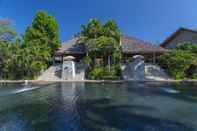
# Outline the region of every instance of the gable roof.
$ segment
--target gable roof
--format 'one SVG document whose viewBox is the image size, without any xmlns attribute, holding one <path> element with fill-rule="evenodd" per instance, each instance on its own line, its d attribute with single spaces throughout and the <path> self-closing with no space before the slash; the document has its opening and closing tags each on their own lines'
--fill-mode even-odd
<svg viewBox="0 0 197 131">
<path fill-rule="evenodd" d="M 155 46 L 150 43 L 144 41 L 134 37 L 123 36 L 121 39 L 121 48 L 123 53 L 128 54 L 144 54 L 156 52 L 154 53 L 160 53 L 165 51 L 165 49 L 159 46 Z M 61 47 L 59 49 L 56 53 L 56 55 L 65 54 L 71 55 L 72 54 L 76 54 L 81 55 L 86 53 L 85 48 L 82 43 L 81 45 L 79 42 L 79 38 L 77 37 L 76 37 L 72 39 L 62 43 Z"/>
<path fill-rule="evenodd" d="M 169 43 L 170 45 L 170 41 L 171 42 L 178 36 L 183 32 L 189 32 L 196 33 L 197 35 L 197 31 L 185 28 L 181 28 L 183 27 L 180 28 L 173 33 L 166 39 L 165 39 L 163 43 L 160 44 L 161 47 L 166 47 Z"/>
<path fill-rule="evenodd" d="M 137 38 L 133 37 L 131 37 L 125 36 L 127 37 L 123 37 L 121 41 L 122 41 L 121 46 L 123 53 L 130 54 L 141 54 L 154 53 L 152 52 L 157 53 L 161 53 L 165 51 L 165 49 L 159 46 L 153 45 L 152 43 L 146 42 Z"/>
</svg>

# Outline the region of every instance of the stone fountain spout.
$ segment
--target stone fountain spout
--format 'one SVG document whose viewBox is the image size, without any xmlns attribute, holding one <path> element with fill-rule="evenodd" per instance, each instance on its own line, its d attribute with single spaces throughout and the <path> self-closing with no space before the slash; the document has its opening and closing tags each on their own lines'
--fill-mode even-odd
<svg viewBox="0 0 197 131">
<path fill-rule="evenodd" d="M 74 59 L 76 59 L 72 56 L 68 56 L 63 59 L 62 70 L 62 80 L 75 80 L 76 72 L 75 68 L 75 64 Z"/>
<path fill-rule="evenodd" d="M 133 61 L 134 60 L 132 64 L 132 68 L 131 66 L 132 70 L 132 75 L 134 80 L 144 80 L 145 78 L 145 66 L 144 57 L 140 55 L 137 55 L 133 57 Z"/>
</svg>

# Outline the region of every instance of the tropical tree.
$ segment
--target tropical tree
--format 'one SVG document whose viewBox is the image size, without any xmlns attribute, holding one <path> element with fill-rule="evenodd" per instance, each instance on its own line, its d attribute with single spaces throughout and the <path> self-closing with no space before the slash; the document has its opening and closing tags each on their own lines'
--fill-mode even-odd
<svg viewBox="0 0 197 131">
<path fill-rule="evenodd" d="M 53 56 L 55 52 L 58 48 L 60 44 L 59 40 L 58 29 L 58 25 L 54 17 L 46 14 L 45 12 L 41 11 L 39 11 L 34 18 L 32 24 L 26 29 L 21 46 L 21 50 L 23 51 L 21 54 L 21 63 L 25 63 L 22 65 L 24 68 L 24 74 L 25 78 L 35 78 L 40 72 L 41 71 L 47 68 L 51 62 Z M 26 55 L 24 59 L 23 56 Z"/>
<path fill-rule="evenodd" d="M 12 32 L 12 28 L 8 28 L 9 23 L 4 21 L 5 22 L 1 22 L 0 35 L 2 39 L 0 41 L 0 79 L 33 79 L 40 74 L 40 72 L 48 67 L 52 56 L 59 45 L 58 29 L 57 24 L 55 20 L 52 16 L 48 16 L 46 13 L 42 12 L 38 12 L 33 21 L 31 26 L 28 27 L 26 31 L 24 36 L 22 38 L 10 39 L 10 37 L 6 37 L 8 33 L 13 35 L 16 33 Z"/>
<path fill-rule="evenodd" d="M 104 33 L 105 36 L 114 38 L 118 43 L 120 42 L 121 34 L 121 32 L 115 21 L 111 20 L 108 20 L 104 25 L 103 27 Z"/>
<path fill-rule="evenodd" d="M 39 11 L 34 18 L 34 19 L 31 26 L 30 26 L 26 29 L 24 37 L 25 42 L 29 47 L 29 44 L 34 44 L 34 41 L 36 41 L 40 44 L 47 44 L 48 47 L 46 49 L 51 53 L 49 54 L 54 55 L 55 51 L 57 50 L 60 45 L 58 30 L 58 25 L 54 17 L 46 14 L 45 12 L 41 11 Z M 42 48 L 47 46 L 45 45 L 40 47 L 42 47 Z"/>
<path fill-rule="evenodd" d="M 190 78 L 197 78 L 197 46 L 196 44 L 187 42 L 188 43 L 180 43 L 175 49 L 171 50 L 170 50 L 164 54 L 160 56 L 159 61 L 160 65 L 164 67 L 169 74 L 171 76 L 176 79 Z"/>
<path fill-rule="evenodd" d="M 96 66 L 99 66 L 95 63 L 95 59 L 99 58 L 102 59 L 103 63 L 104 64 L 100 66 L 108 66 L 108 72 L 111 72 L 111 67 L 115 65 L 115 64 L 119 64 L 120 60 L 120 44 L 119 46 L 120 41 L 121 33 L 116 23 L 112 20 L 107 21 L 105 24 L 102 24 L 99 20 L 95 19 L 91 19 L 86 25 L 82 25 L 82 30 L 80 33 L 80 38 L 81 42 L 85 44 L 86 49 L 87 53 L 87 57 L 84 59 L 88 60 L 91 59 L 91 61 L 89 61 L 92 69 Z M 97 70 L 101 70 L 103 69 L 99 69 Z"/>
<path fill-rule="evenodd" d="M 81 28 L 80 36 L 81 38 L 82 39 L 86 41 L 90 40 L 88 39 L 93 39 L 97 38 L 102 35 L 103 35 L 103 26 L 101 22 L 99 20 L 95 19 L 91 19 L 86 25 L 82 25 Z"/>
</svg>

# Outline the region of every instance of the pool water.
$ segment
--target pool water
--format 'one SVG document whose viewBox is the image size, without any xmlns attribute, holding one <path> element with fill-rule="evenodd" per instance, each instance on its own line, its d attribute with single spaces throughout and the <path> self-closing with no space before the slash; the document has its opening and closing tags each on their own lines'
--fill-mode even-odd
<svg viewBox="0 0 197 131">
<path fill-rule="evenodd" d="M 0 131 L 197 131 L 197 83 L 187 83 L 183 84 L 177 83 L 176 84 L 149 82 L 144 83 L 140 82 L 130 82 L 126 83 L 58 83 L 42 85 L 36 85 L 8 84 L 0 87 Z"/>
</svg>

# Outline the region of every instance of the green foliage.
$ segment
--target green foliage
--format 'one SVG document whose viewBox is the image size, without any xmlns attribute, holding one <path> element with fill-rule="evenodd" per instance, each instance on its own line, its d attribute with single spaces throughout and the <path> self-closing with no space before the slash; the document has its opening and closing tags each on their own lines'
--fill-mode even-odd
<svg viewBox="0 0 197 131">
<path fill-rule="evenodd" d="M 104 25 L 99 21 L 96 19 L 91 19 L 87 25 L 82 25 L 82 30 L 80 34 L 80 38 L 83 43 L 85 43 L 85 45 L 89 54 L 92 54 L 97 57 L 98 56 L 103 57 L 101 56 L 106 56 L 106 52 L 109 56 L 110 55 L 119 51 L 120 51 L 120 47 L 119 44 L 121 35 L 120 31 L 118 27 L 114 21 L 110 20 L 105 24 Z"/>
<path fill-rule="evenodd" d="M 108 69 L 109 68 L 103 67 L 94 67 L 89 73 L 89 78 L 95 80 L 115 80 L 119 78 L 119 72 L 117 71 L 120 71 L 115 68 L 117 67 L 113 67 L 110 72 Z"/>
<path fill-rule="evenodd" d="M 105 76 L 107 77 L 106 73 L 107 74 L 108 74 L 110 78 L 112 70 L 111 67 L 119 64 L 120 62 L 121 55 L 120 44 L 119 46 L 120 41 L 121 33 L 116 23 L 112 20 L 107 21 L 105 24 L 103 24 L 99 21 L 96 19 L 91 19 L 86 25 L 82 25 L 82 30 L 80 34 L 80 39 L 85 45 L 87 52 L 87 58 L 84 59 L 87 60 L 88 60 L 89 65 L 92 65 L 88 68 L 90 68 L 90 74 L 96 77 L 96 73 L 100 79 L 99 74 L 102 74 L 101 71 L 102 68 L 108 66 L 108 73 L 104 72 Z M 98 65 L 96 65 L 95 60 L 98 58 L 102 59 L 103 63 L 102 67 L 98 68 L 100 67 L 94 67 Z"/>
<path fill-rule="evenodd" d="M 177 51 L 178 50 L 188 51 L 195 54 L 196 56 L 197 54 L 197 44 L 194 44 L 190 42 L 187 42 L 183 43 L 176 47 Z"/>
<path fill-rule="evenodd" d="M 34 41 L 39 41 L 39 44 L 47 44 L 43 46 L 45 47 L 48 46 L 48 51 L 53 55 L 60 45 L 58 31 L 58 25 L 54 17 L 46 14 L 45 12 L 41 11 L 39 11 L 36 15 L 33 21 L 31 26 L 28 27 L 25 33 L 24 37 L 25 43 L 29 45 L 30 44 L 34 44 Z"/>
<path fill-rule="evenodd" d="M 82 31 L 80 33 L 80 37 L 83 38 L 84 41 L 88 41 L 90 39 L 94 39 L 102 35 L 103 33 L 103 27 L 101 23 L 101 22 L 96 19 L 91 19 L 86 25 L 82 25 L 81 28 Z"/>
<path fill-rule="evenodd" d="M 7 42 L 0 42 L 0 78 L 3 79 L 15 79 L 13 80 L 20 79 L 34 79 L 38 74 L 39 76 L 40 71 L 46 69 L 46 68 L 48 65 L 48 59 L 50 58 L 50 54 L 46 52 L 39 51 L 40 48 L 32 47 L 25 47 L 24 49 L 23 45 L 22 40 L 15 40 L 17 41 Z"/>
<path fill-rule="evenodd" d="M 92 79 L 97 80 L 98 79 L 102 79 L 102 77 L 105 73 L 105 69 L 102 67 L 96 67 L 92 69 L 89 73 L 89 78 Z"/>
<path fill-rule="evenodd" d="M 188 78 L 190 79 L 197 78 L 196 75 L 197 77 L 197 55 L 196 48 L 197 50 L 197 45 L 190 43 L 183 43 L 185 44 L 180 44 L 177 48 L 169 51 L 163 55 L 159 57 L 160 65 L 162 66 L 166 69 L 170 76 L 171 76 L 176 79 L 183 79 Z"/>
<path fill-rule="evenodd" d="M 103 28 L 104 26 L 103 30 L 105 31 L 103 31 L 105 36 L 114 38 L 118 43 L 120 42 L 121 32 L 115 21 L 111 20 L 109 20 L 104 24 Z"/>
<path fill-rule="evenodd" d="M 91 63 L 92 62 L 90 57 L 87 56 L 83 58 L 83 63 L 87 65 L 90 65 Z"/>
<path fill-rule="evenodd" d="M 55 20 L 52 16 L 49 16 L 43 12 L 38 12 L 33 21 L 32 26 L 28 27 L 23 38 L 21 39 L 12 40 L 8 41 L 2 40 L 4 41 L 0 41 L 0 79 L 7 79 L 11 80 L 22 79 L 34 79 L 39 75 L 41 71 L 45 69 L 49 66 L 50 62 L 55 51 L 59 46 L 58 29 L 57 24 Z"/>
</svg>

